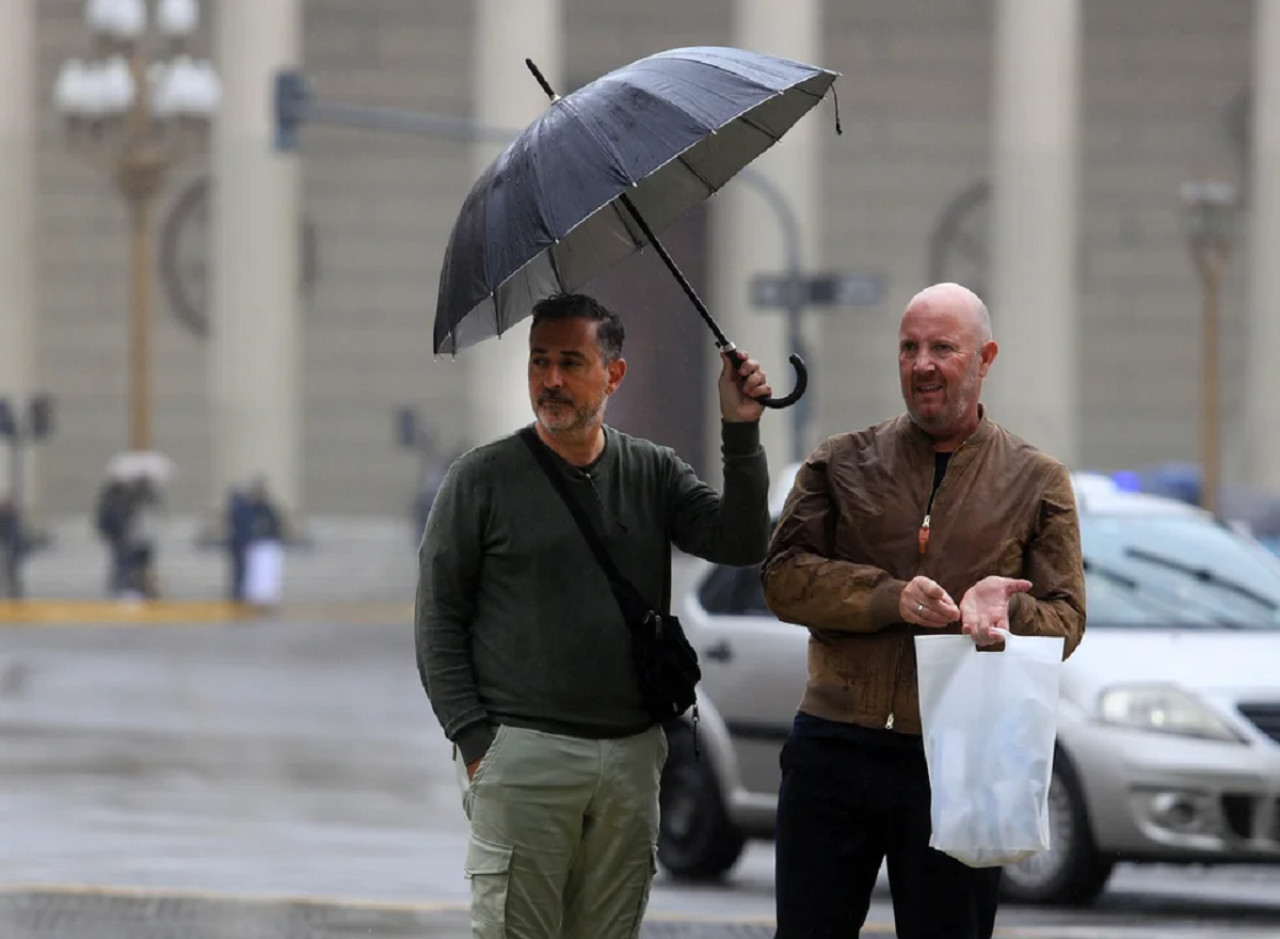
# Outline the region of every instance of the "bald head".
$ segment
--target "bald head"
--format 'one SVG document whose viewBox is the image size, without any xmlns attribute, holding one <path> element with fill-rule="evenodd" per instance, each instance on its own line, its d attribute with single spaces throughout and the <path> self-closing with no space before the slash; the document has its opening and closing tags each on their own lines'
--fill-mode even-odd
<svg viewBox="0 0 1280 939">
<path fill-rule="evenodd" d="M 903 396 L 912 421 L 932 438 L 936 449 L 943 451 L 956 449 L 978 425 L 981 413 L 979 404 L 982 382 L 997 354 L 997 344 L 993 341 L 989 313 L 980 298 L 973 291 L 954 283 L 940 283 L 924 289 L 910 300 L 901 319 L 899 331 L 899 369 Z"/>
<path fill-rule="evenodd" d="M 909 301 L 903 314 L 904 318 L 915 309 L 925 312 L 945 312 L 956 316 L 965 327 L 974 330 L 971 334 L 976 344 L 980 345 L 992 339 L 993 335 L 989 311 L 979 296 L 971 290 L 957 283 L 945 282 L 929 286 L 919 292 Z"/>
</svg>

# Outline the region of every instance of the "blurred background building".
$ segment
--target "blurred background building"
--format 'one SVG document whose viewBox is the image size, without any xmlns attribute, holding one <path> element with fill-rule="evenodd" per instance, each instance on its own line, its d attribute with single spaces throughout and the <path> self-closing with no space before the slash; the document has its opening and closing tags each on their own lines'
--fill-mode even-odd
<svg viewBox="0 0 1280 939">
<path fill-rule="evenodd" d="M 833 103 L 825 102 L 755 166 L 768 185 L 737 181 L 670 233 L 670 246 L 730 334 L 790 389 L 788 319 L 768 289 L 794 249 L 818 293 L 800 322 L 814 389 L 799 423 L 785 412 L 766 415 L 771 460 L 778 465 L 828 435 L 899 412 L 895 351 L 897 317 L 910 295 L 932 280 L 960 280 L 988 298 L 1003 352 L 987 394 L 992 416 L 1078 467 L 1111 470 L 1198 459 L 1204 301 L 1179 190 L 1187 181 L 1221 180 L 1238 196 L 1233 253 L 1218 294 L 1223 478 L 1280 492 L 1280 447 L 1273 429 L 1280 393 L 1280 2 L 1276 0 L 787 0 L 205 0 L 188 46 L 213 63 L 223 88 L 207 149 L 174 165 L 153 206 L 150 446 L 173 458 L 169 512 L 209 518 L 221 511 L 228 486 L 260 475 L 293 517 L 404 516 L 422 482 L 451 456 L 526 421 L 523 333 L 441 360 L 431 356 L 430 335 L 440 261 L 457 209 L 496 145 L 311 124 L 293 155 L 272 151 L 271 83 L 277 68 L 301 68 L 323 99 L 412 109 L 519 128 L 546 104 L 522 63 L 531 56 L 562 93 L 648 53 L 679 45 L 735 44 L 835 68 L 843 135 L 835 136 Z M 27 502 L 38 517 L 87 514 L 111 456 L 130 445 L 130 215 L 107 175 L 71 151 L 53 93 L 60 69 L 90 46 L 80 0 L 0 0 L 0 168 L 0 391 L 18 400 L 45 392 L 55 400 L 56 430 L 26 458 Z M 590 287 L 625 314 L 632 371 L 610 410 L 613 424 L 669 443 L 715 478 L 714 348 L 696 317 L 654 258 L 637 256 Z M 767 193 L 781 197 L 799 230 L 792 237 Z"/>
</svg>

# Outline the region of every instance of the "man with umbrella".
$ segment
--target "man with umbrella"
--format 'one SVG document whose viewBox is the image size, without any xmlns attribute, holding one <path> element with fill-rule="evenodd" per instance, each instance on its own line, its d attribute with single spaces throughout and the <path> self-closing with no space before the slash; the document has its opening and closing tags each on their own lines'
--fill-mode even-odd
<svg viewBox="0 0 1280 939">
<path fill-rule="evenodd" d="M 749 566 L 762 560 L 768 541 L 768 473 L 757 424 L 765 407 L 789 407 L 805 392 L 805 364 L 793 353 L 796 387 L 775 399 L 761 368 L 726 338 L 655 234 L 724 185 L 823 98 L 837 75 L 823 69 L 743 50 L 701 47 L 669 50 L 623 67 L 561 98 L 527 59 L 552 105 L 481 174 L 463 204 L 445 252 L 434 324 L 434 351 L 455 353 L 532 314 L 528 376 L 533 427 L 465 454 L 448 469 L 429 515 L 422 542 L 416 620 L 418 663 L 428 698 L 454 749 L 472 833 L 465 866 L 472 885 L 472 927 L 479 937 L 637 937 L 654 870 L 659 780 L 667 749 L 661 723 L 688 708 L 697 671 L 677 624 L 668 618 L 671 546 L 720 563 Z M 660 256 L 714 337 L 724 363 L 719 381 L 725 490 L 718 494 L 670 450 L 604 426 L 605 405 L 626 376 L 622 322 L 597 301 L 576 291 L 608 266 L 647 245 Z M 652 682 L 654 661 L 674 661 L 677 682 Z"/>
<path fill-rule="evenodd" d="M 472 883 L 472 920 L 477 936 L 626 938 L 637 935 L 652 878 L 658 827 L 658 785 L 667 750 L 665 733 L 645 709 L 631 653 L 631 635 L 607 577 L 531 448 L 543 448 L 620 572 L 660 611 L 669 605 L 671 545 L 719 563 L 750 565 L 763 559 L 769 533 L 767 468 L 757 426 L 770 388 L 757 362 L 725 356 L 719 381 L 725 491 L 719 495 L 669 449 L 619 432 L 603 423 L 606 404 L 626 375 L 621 320 L 590 296 L 560 293 L 534 305 L 528 373 L 536 441 L 510 436 L 462 455 L 449 469 L 431 510 L 421 548 L 416 630 L 419 669 L 434 711 L 454 746 L 472 831 L 465 868 Z"/>
</svg>

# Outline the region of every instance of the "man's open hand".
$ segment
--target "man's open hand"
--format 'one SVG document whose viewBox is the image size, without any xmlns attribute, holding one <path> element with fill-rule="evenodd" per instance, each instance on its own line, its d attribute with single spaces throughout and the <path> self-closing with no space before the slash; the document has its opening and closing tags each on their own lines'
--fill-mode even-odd
<svg viewBox="0 0 1280 939">
<path fill-rule="evenodd" d="M 960 604 L 962 631 L 973 638 L 975 643 L 980 646 L 992 645 L 1004 640 L 997 630 L 1009 630 L 1008 609 L 1010 598 L 1016 593 L 1029 591 L 1032 586 L 1030 581 L 992 575 L 983 579 L 970 588 L 963 597 Z"/>
</svg>

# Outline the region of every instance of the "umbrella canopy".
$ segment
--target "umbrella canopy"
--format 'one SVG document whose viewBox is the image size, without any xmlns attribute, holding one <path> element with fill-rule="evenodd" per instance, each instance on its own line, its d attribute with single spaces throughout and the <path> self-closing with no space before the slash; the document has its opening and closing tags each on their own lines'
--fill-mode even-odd
<svg viewBox="0 0 1280 939">
<path fill-rule="evenodd" d="M 126 451 L 117 454 L 109 461 L 106 471 L 108 478 L 123 481 L 146 479 L 159 486 L 165 486 L 173 476 L 173 461 L 162 453 L 151 451 Z"/>
<path fill-rule="evenodd" d="M 441 276 L 433 339 L 434 352 L 453 352 L 503 331 L 529 314 L 534 303 L 554 293 L 575 290 L 609 266 L 653 241 L 630 208 L 637 210 L 651 232 L 660 231 L 717 190 L 777 140 L 824 97 L 838 73 L 768 55 L 729 48 L 699 47 L 666 51 L 625 66 L 554 102 L 484 171 L 466 199 L 451 234 Z"/>
</svg>

